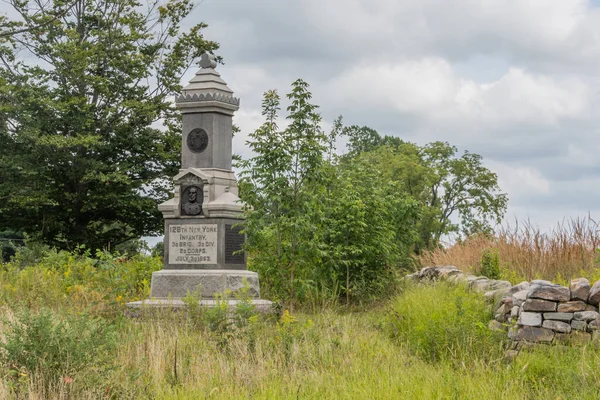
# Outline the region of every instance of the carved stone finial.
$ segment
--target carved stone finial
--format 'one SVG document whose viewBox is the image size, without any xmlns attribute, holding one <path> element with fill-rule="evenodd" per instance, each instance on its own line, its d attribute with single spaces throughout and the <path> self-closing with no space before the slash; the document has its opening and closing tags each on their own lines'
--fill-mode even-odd
<svg viewBox="0 0 600 400">
<path fill-rule="evenodd" d="M 208 53 L 204 53 L 201 57 L 200 63 L 200 67 L 203 68 L 216 68 L 217 64 L 217 63 L 213 54 Z"/>
</svg>

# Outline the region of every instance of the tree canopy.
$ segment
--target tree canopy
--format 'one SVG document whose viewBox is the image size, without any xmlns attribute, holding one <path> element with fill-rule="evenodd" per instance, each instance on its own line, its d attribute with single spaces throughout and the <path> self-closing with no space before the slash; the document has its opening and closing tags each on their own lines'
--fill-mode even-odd
<svg viewBox="0 0 600 400">
<path fill-rule="evenodd" d="M 180 134 L 178 117 L 171 96 L 179 92 L 181 77 L 202 53 L 216 50 L 217 43 L 204 39 L 202 32 L 206 25 L 201 22 L 185 31 L 181 29 L 182 21 L 193 8 L 190 0 L 152 1 L 144 4 L 134 0 L 57 0 L 46 2 L 35 0 L 7 0 L 15 19 L 3 17 L 0 23 L 0 171 L 0 229 L 24 232 L 51 245 L 67 249 L 83 243 L 92 248 L 103 248 L 145 235 L 161 234 L 162 218 L 155 205 L 167 197 L 171 190 L 170 180 L 179 167 Z"/>
<path fill-rule="evenodd" d="M 495 225 L 501 222 L 507 207 L 508 196 L 500 190 L 496 173 L 485 167 L 481 156 L 467 151 L 460 155 L 457 148 L 446 142 L 434 142 L 421 146 L 408 142 L 393 136 L 382 136 L 373 129 L 366 127 L 351 126 L 344 128 L 344 133 L 348 135 L 349 151 L 344 157 L 345 163 L 352 163 L 360 159 L 365 160 L 388 179 L 395 181 L 400 185 L 402 191 L 421 203 L 421 217 L 417 223 L 419 239 L 415 246 L 417 252 L 439 246 L 443 235 L 454 234 L 468 235 L 476 233 L 489 233 Z"/>
</svg>

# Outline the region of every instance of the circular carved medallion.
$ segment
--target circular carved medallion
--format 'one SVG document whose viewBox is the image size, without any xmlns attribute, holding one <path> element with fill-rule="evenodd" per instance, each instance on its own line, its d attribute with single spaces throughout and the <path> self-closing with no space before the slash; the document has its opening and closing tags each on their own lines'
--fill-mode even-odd
<svg viewBox="0 0 600 400">
<path fill-rule="evenodd" d="M 207 148 L 209 139 L 206 131 L 200 128 L 196 128 L 189 133 L 187 137 L 187 145 L 190 150 L 195 153 L 201 153 Z"/>
</svg>

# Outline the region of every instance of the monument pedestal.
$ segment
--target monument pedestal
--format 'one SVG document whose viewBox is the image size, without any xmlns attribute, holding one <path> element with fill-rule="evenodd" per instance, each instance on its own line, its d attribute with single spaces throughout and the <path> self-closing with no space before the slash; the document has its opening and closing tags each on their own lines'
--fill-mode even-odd
<svg viewBox="0 0 600 400">
<path fill-rule="evenodd" d="M 172 298 L 180 298 L 184 297 L 189 293 L 199 292 L 202 299 L 214 299 L 216 294 L 222 294 L 228 291 L 234 293 L 242 289 L 247 285 L 248 289 L 248 294 L 251 298 L 256 299 L 260 298 L 259 281 L 257 273 L 245 270 L 184 270 L 163 270 L 152 273 L 151 292 L 151 298 L 165 299 Z"/>
<path fill-rule="evenodd" d="M 146 300 L 131 302 L 127 304 L 128 308 L 139 310 L 167 309 L 178 310 L 188 306 L 182 299 L 189 294 L 197 294 L 201 299 L 198 304 L 202 307 L 214 307 L 224 300 L 232 309 L 237 306 L 238 300 L 226 298 L 217 300 L 216 297 L 229 293 L 233 296 L 247 286 L 247 293 L 257 312 L 266 313 L 273 312 L 273 302 L 266 300 L 260 299 L 260 290 L 258 273 L 245 270 L 207 270 L 185 269 L 180 270 L 166 269 L 152 273 L 151 292 L 151 298 Z"/>
<path fill-rule="evenodd" d="M 151 312 L 155 310 L 157 311 L 168 310 L 176 311 L 183 310 L 188 306 L 185 302 L 180 299 L 148 299 L 148 300 L 132 302 L 127 304 L 130 310 L 127 314 L 131 317 L 136 317 L 145 311 Z M 250 302 L 254 305 L 256 311 L 262 313 L 267 314 L 275 312 L 272 301 L 258 299 L 254 299 Z M 200 306 L 209 308 L 218 306 L 223 301 L 212 299 L 204 299 L 199 301 Z M 230 308 L 235 308 L 239 302 L 238 300 L 233 300 L 224 300 Z"/>
<path fill-rule="evenodd" d="M 218 304 L 217 295 L 233 294 L 247 286 L 248 294 L 259 311 L 270 312 L 273 303 L 259 299 L 260 295 L 258 273 L 246 271 L 246 258 L 243 250 L 244 236 L 241 232 L 244 220 L 244 204 L 239 200 L 237 181 L 232 170 L 232 115 L 239 107 L 239 99 L 233 97 L 233 93 L 215 70 L 217 64 L 211 55 L 204 54 L 200 64 L 201 68 L 176 100 L 177 107 L 182 111 L 182 168 L 174 178 L 174 197 L 158 206 L 165 220 L 164 254 L 164 269 L 152 274 L 151 299 L 128 303 L 129 308 L 139 309 L 143 307 L 158 308 L 180 308 L 186 305 L 181 299 L 189 293 L 200 292 L 200 305 L 210 307 Z M 237 300 L 227 300 L 231 306 L 237 305 Z"/>
<path fill-rule="evenodd" d="M 165 269 L 212 269 L 245 270 L 246 266 L 245 255 L 242 248 L 245 238 L 241 232 L 243 220 L 227 218 L 204 218 L 186 217 L 188 218 L 165 219 L 165 233 L 164 264 Z"/>
</svg>

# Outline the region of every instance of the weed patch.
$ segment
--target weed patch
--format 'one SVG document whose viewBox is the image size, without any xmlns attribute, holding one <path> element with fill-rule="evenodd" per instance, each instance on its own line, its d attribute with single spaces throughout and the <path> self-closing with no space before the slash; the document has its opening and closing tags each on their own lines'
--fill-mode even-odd
<svg viewBox="0 0 600 400">
<path fill-rule="evenodd" d="M 99 318 L 91 317 L 87 314 L 73 315 L 64 315 L 55 313 L 45 308 L 36 313 L 26 309 L 19 309 L 12 320 L 5 322 L 4 332 L 5 338 L 0 344 L 2 362 L 12 378 L 12 383 L 20 383 L 23 377 L 35 376 L 48 386 L 55 385 L 61 381 L 69 383 L 76 379 L 81 379 L 85 375 L 103 375 L 112 363 L 117 337 L 114 326 Z M 18 390 L 18 385 L 14 387 Z"/>
<path fill-rule="evenodd" d="M 493 317 L 489 306 L 480 295 L 470 292 L 464 286 L 441 283 L 427 286 L 410 286 L 393 302 L 389 320 L 390 332 L 397 342 L 405 345 L 413 352 L 428 361 L 447 361 L 458 363 L 480 359 L 488 360 L 501 357 L 504 333 L 497 334 L 487 329 L 487 324 Z"/>
</svg>

